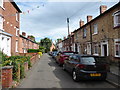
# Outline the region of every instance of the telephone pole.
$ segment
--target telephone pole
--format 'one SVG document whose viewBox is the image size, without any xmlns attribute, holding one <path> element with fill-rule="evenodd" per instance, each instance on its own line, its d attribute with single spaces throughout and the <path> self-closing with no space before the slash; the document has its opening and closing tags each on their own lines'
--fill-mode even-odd
<svg viewBox="0 0 120 90">
<path fill-rule="evenodd" d="M 69 28 L 69 18 L 67 18 L 67 22 L 68 30 L 68 41 L 69 39 L 68 43 L 69 45 L 68 44 L 69 50 L 70 52 L 71 50 L 71 38 Z"/>
<path fill-rule="evenodd" d="M 67 18 L 67 22 L 68 30 L 68 36 L 70 34 L 69 31 L 69 18 Z"/>
</svg>

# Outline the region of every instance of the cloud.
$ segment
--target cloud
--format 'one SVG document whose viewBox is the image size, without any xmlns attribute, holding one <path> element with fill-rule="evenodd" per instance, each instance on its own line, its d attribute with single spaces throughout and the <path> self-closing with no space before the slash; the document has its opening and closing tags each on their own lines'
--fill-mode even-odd
<svg viewBox="0 0 120 90">
<path fill-rule="evenodd" d="M 62 37 L 67 36 L 67 25 L 66 20 L 68 16 L 70 19 L 70 32 L 74 31 L 75 29 L 79 28 L 79 20 L 81 19 L 85 21 L 86 23 L 86 16 L 89 15 L 93 15 L 93 17 L 97 16 L 99 13 L 99 6 L 102 4 L 108 5 L 109 8 L 117 2 L 112 3 L 104 2 L 88 2 L 90 3 L 82 2 L 51 2 L 45 1 L 43 2 L 26 2 L 19 2 L 17 3 L 20 8 L 26 14 L 21 14 L 21 31 L 25 31 L 27 34 L 31 34 L 35 36 L 37 39 L 40 38 L 48 37 L 52 39 L 52 40 L 56 40 L 58 38 L 64 38 Z M 39 8 L 36 7 L 40 6 L 39 7 Z M 29 14 L 28 12 L 29 9 Z"/>
</svg>

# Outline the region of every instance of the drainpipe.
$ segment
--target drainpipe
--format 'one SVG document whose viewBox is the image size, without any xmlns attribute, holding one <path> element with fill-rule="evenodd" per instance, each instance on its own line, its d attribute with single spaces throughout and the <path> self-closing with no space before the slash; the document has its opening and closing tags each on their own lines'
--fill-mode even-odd
<svg viewBox="0 0 120 90">
<path fill-rule="evenodd" d="M 91 55 L 93 55 L 93 47 L 92 49 L 93 45 L 92 47 L 93 43 L 92 36 L 92 31 L 91 22 L 90 25 L 90 38 L 91 50 Z"/>
</svg>

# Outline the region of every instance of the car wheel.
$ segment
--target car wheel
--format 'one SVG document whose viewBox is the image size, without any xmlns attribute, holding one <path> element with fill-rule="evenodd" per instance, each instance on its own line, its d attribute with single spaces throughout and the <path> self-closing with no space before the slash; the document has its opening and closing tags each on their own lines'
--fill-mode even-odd
<svg viewBox="0 0 120 90">
<path fill-rule="evenodd" d="M 61 66 L 60 62 L 58 62 L 58 65 Z"/>
<path fill-rule="evenodd" d="M 107 77 L 107 75 L 103 75 L 105 76 L 100 79 L 103 81 L 105 81 Z"/>
<path fill-rule="evenodd" d="M 66 71 L 65 66 L 65 64 L 63 64 L 63 70 Z"/>
<path fill-rule="evenodd" d="M 77 74 L 75 70 L 73 70 L 72 75 L 73 80 L 77 82 L 79 81 L 78 75 Z"/>
</svg>

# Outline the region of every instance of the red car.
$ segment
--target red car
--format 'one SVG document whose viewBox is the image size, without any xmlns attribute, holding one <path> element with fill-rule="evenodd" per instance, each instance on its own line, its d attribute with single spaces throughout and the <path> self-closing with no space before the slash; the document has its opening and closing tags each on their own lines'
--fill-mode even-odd
<svg viewBox="0 0 120 90">
<path fill-rule="evenodd" d="M 76 54 L 76 52 L 70 51 L 65 51 L 63 52 L 62 52 L 58 54 L 56 62 L 61 66 L 64 64 L 64 60 L 68 58 L 70 56 L 74 54 Z"/>
</svg>

